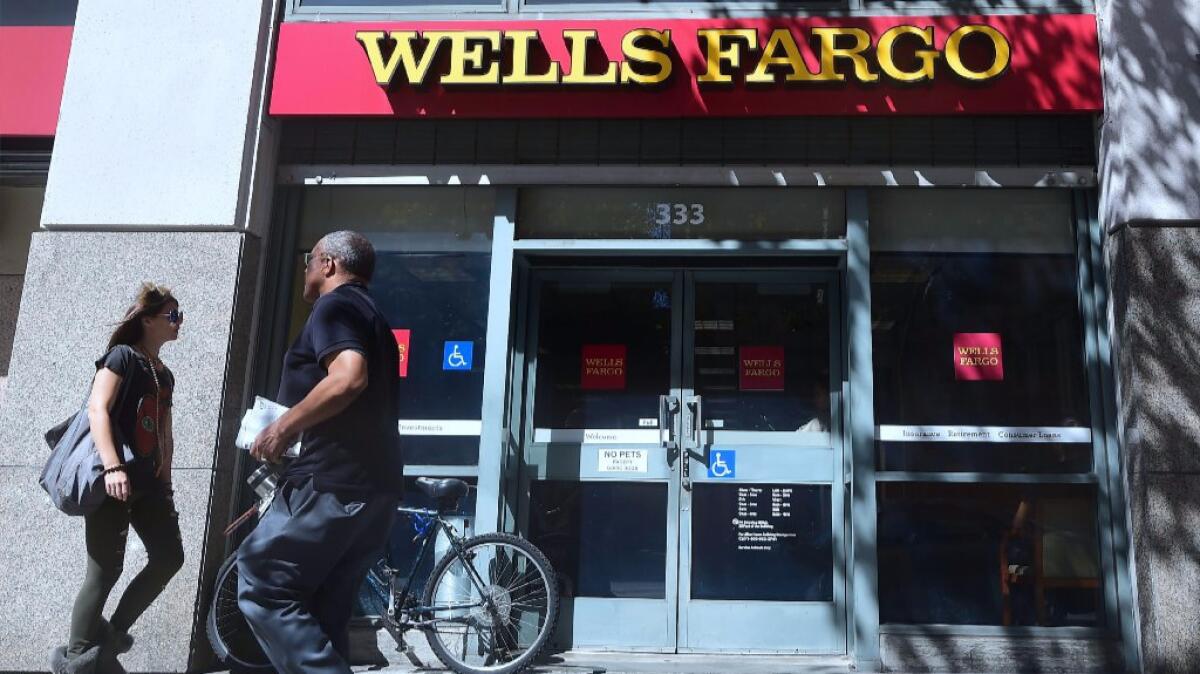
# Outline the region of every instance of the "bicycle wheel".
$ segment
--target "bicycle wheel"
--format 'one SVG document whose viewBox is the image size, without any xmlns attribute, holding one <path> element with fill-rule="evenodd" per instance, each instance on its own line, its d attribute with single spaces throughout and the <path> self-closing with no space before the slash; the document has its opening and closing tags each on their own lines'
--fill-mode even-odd
<svg viewBox="0 0 1200 674">
<path fill-rule="evenodd" d="M 429 645 L 442 663 L 459 674 L 515 674 L 531 664 L 549 640 L 557 621 L 558 595 L 555 574 L 545 556 L 531 543 L 511 534 L 491 533 L 470 538 L 464 542 L 464 556 L 460 557 L 450 550 L 433 569 L 423 595 L 423 605 L 438 608 L 428 617 L 432 623 L 424 628 Z M 482 591 L 469 575 L 468 563 L 486 584 Z M 494 610 L 485 603 L 484 593 L 491 598 Z"/>
<path fill-rule="evenodd" d="M 237 554 L 225 560 L 218 573 L 215 588 L 206 623 L 207 635 L 216 657 L 235 671 L 249 671 L 260 672 L 271 671 L 273 667 L 253 633 L 237 603 L 238 585 Z"/>
</svg>

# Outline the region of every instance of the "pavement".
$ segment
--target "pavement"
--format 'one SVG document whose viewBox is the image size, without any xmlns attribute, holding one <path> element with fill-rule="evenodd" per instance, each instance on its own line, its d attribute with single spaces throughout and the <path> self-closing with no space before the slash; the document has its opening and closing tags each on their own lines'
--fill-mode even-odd
<svg viewBox="0 0 1200 674">
<path fill-rule="evenodd" d="M 537 664 L 525 671 L 531 674 L 848 674 L 854 672 L 847 659 L 826 657 L 741 655 L 619 653 L 578 651 L 571 651 L 547 656 L 546 662 Z M 435 658 L 422 661 L 423 667 L 417 667 L 409 663 L 393 664 L 383 667 L 356 667 L 355 672 L 383 672 L 388 673 L 447 672 Z"/>
</svg>

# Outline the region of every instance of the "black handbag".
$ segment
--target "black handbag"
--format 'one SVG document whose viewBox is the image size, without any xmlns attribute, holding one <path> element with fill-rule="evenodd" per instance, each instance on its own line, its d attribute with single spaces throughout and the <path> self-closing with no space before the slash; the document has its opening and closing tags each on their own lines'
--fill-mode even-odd
<svg viewBox="0 0 1200 674">
<path fill-rule="evenodd" d="M 92 436 L 86 401 L 81 409 L 46 432 L 44 438 L 52 450 L 38 482 L 50 497 L 56 508 L 68 515 L 77 516 L 87 515 L 96 510 L 107 496 L 102 461 Z M 123 464 L 134 461 L 135 454 L 122 435 L 118 423 L 112 423 L 114 442 Z M 132 376 L 123 377 L 118 393 L 116 411 L 124 409 L 132 384 Z"/>
</svg>

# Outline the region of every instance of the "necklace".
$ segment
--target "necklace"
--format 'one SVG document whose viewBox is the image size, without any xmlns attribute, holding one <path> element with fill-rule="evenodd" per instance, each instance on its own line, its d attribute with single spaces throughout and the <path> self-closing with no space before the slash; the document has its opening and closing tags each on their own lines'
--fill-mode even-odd
<svg viewBox="0 0 1200 674">
<path fill-rule="evenodd" d="M 148 427 L 152 422 L 156 444 L 156 450 L 161 454 L 164 445 L 161 428 L 161 388 L 157 369 L 163 364 L 160 359 L 145 354 L 141 349 L 134 347 L 134 351 L 148 362 L 155 389 L 155 418 L 151 421 L 149 417 L 143 417 L 140 424 L 147 430 L 152 430 Z"/>
</svg>

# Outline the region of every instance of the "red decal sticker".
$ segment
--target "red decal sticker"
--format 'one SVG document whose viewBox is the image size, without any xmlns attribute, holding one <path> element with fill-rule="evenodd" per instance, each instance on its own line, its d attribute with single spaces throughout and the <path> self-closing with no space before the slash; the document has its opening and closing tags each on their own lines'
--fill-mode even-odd
<svg viewBox="0 0 1200 674">
<path fill-rule="evenodd" d="M 627 347 L 622 344 L 590 344 L 582 346 L 581 381 L 581 388 L 585 390 L 622 390 L 626 387 Z"/>
<path fill-rule="evenodd" d="M 1001 337 L 999 333 L 954 333 L 953 338 L 953 352 L 955 379 L 961 381 L 1000 381 L 1004 379 L 1003 360 Z"/>
<path fill-rule="evenodd" d="M 784 348 L 780 346 L 741 346 L 739 352 L 739 390 L 784 391 Z"/>
<path fill-rule="evenodd" d="M 399 359 L 399 377 L 406 378 L 408 374 L 409 355 L 411 334 L 411 329 L 392 329 L 397 343 Z"/>
</svg>

